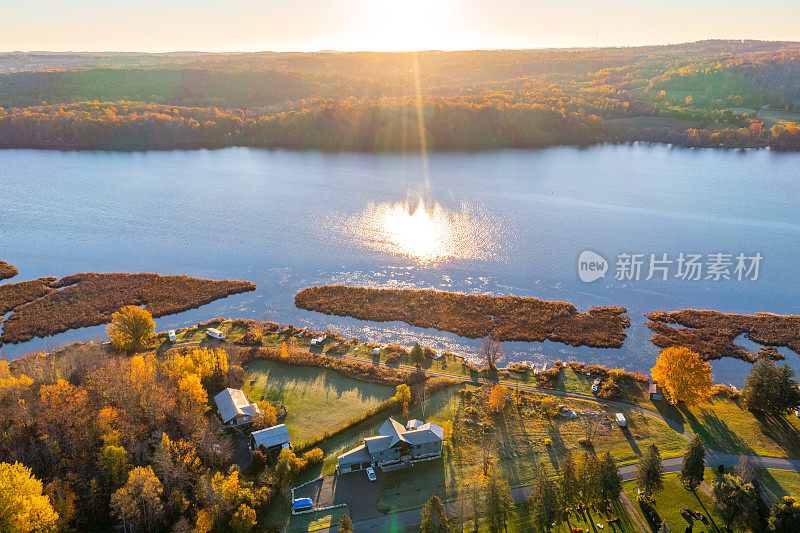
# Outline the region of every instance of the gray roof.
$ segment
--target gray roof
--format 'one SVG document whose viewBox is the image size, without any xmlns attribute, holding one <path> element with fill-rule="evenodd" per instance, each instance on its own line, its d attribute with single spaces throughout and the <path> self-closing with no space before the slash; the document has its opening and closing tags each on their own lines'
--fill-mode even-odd
<svg viewBox="0 0 800 533">
<path fill-rule="evenodd" d="M 339 456 L 338 459 L 340 464 L 351 464 L 369 462 L 373 461 L 364 444 L 346 453 Z"/>
<path fill-rule="evenodd" d="M 224 423 L 228 422 L 239 415 L 244 415 L 253 416 L 259 412 L 258 408 L 255 403 L 251 403 L 247 398 L 243 391 L 238 389 L 226 388 L 215 396 L 214 400 Z"/>
<path fill-rule="evenodd" d="M 389 438 L 389 443 L 380 449 L 390 448 L 398 442 L 402 441 L 411 444 L 421 444 L 431 442 L 443 441 L 444 431 L 442 427 L 429 422 L 424 424 L 417 420 L 413 421 L 421 423 L 414 429 L 408 429 L 397 421 L 390 417 L 379 429 L 379 434 L 382 436 L 364 440 L 372 454 L 372 448 L 369 443 L 370 441 L 381 438 Z M 384 441 L 380 441 L 380 446 L 383 446 Z"/>
<path fill-rule="evenodd" d="M 389 436 L 377 436 L 364 439 L 364 443 L 369 453 L 372 454 L 388 449 L 395 441 Z"/>
<path fill-rule="evenodd" d="M 285 444 L 290 442 L 290 438 L 286 424 L 281 424 L 272 427 L 253 432 L 251 434 L 256 449 L 262 445 L 268 448 Z"/>
</svg>

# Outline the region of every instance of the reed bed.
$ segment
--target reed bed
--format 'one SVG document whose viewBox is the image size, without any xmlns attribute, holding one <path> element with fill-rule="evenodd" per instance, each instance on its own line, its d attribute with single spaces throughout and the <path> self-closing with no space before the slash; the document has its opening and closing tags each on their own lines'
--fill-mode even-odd
<svg viewBox="0 0 800 533">
<path fill-rule="evenodd" d="M 549 340 L 575 346 L 587 346 L 605 348 L 620 348 L 626 336 L 624 329 L 631 325 L 625 307 L 595 307 L 584 313 L 579 313 L 574 304 L 508 296 L 473 295 L 429 290 L 381 289 L 340 286 L 323 286 L 304 289 L 295 296 L 295 303 L 298 308 L 377 322 L 400 321 L 423 328 L 433 328 L 454 333 L 467 338 L 478 338 L 490 335 L 497 341 L 540 341 Z"/>
<path fill-rule="evenodd" d="M 145 306 L 156 317 L 185 311 L 234 294 L 255 290 L 256 286 L 250 282 L 230 280 L 219 281 L 181 276 L 166 276 L 150 273 L 78 273 L 49 283 L 50 290 L 35 300 L 16 306 L 13 312 L 5 321 L 0 339 L 3 343 L 15 343 L 56 334 L 77 328 L 98 325 L 110 322 L 112 313 L 127 305 Z"/>
<path fill-rule="evenodd" d="M 758 353 L 753 353 L 741 347 L 734 342 L 737 337 L 743 334 L 752 341 L 767 347 L 787 347 L 800 355 L 800 315 L 780 315 L 765 313 L 757 313 L 753 315 L 732 314 L 709 310 L 685 309 L 671 312 L 657 311 L 649 314 L 648 327 L 655 333 L 651 339 L 654 344 L 662 348 L 674 346 L 684 346 L 700 354 L 703 359 L 710 360 L 731 357 L 754 363 L 759 357 L 777 358 L 775 349 L 760 349 Z M 682 327 L 677 327 L 669 324 L 675 324 Z"/>
</svg>

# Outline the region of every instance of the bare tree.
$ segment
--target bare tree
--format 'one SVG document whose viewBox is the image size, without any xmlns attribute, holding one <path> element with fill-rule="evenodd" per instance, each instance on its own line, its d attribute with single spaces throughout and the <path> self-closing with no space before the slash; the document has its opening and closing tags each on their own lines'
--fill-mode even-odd
<svg viewBox="0 0 800 533">
<path fill-rule="evenodd" d="M 593 443 L 595 437 L 600 426 L 600 422 L 598 417 L 591 413 L 586 415 L 584 419 L 585 440 L 588 444 Z"/>
<path fill-rule="evenodd" d="M 421 408 L 422 416 L 424 420 L 425 414 L 426 410 L 430 403 L 430 391 L 427 386 L 423 385 L 419 390 L 417 394 L 417 401 Z"/>
<path fill-rule="evenodd" d="M 505 355 L 501 343 L 491 338 L 491 334 L 482 339 L 478 353 L 479 358 L 489 367 L 494 366 L 496 367 L 498 363 L 504 359 Z"/>
<path fill-rule="evenodd" d="M 744 483 L 751 483 L 757 480 L 760 472 L 760 468 L 754 458 L 745 456 L 741 456 L 737 465 L 735 468 L 736 474 L 741 478 Z"/>
</svg>

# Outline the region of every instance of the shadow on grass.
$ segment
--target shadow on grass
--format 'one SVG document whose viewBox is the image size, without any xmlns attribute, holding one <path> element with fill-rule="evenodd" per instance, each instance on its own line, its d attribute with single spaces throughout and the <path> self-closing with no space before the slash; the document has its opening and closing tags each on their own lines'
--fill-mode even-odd
<svg viewBox="0 0 800 533">
<path fill-rule="evenodd" d="M 642 454 L 638 444 L 627 426 L 620 428 L 627 441 L 631 447 L 633 451 L 637 456 L 641 456 Z"/>
<path fill-rule="evenodd" d="M 722 531 L 716 523 L 713 518 L 710 511 L 705 505 L 698 495 L 696 490 L 692 491 L 697 503 L 703 510 L 703 512 L 708 521 L 708 524 L 703 524 L 710 529 L 709 530 L 717 532 L 721 532 Z"/>
</svg>

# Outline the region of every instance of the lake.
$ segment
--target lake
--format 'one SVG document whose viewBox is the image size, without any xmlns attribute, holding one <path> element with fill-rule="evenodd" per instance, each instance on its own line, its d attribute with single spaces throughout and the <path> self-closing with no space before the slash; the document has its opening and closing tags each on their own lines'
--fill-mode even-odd
<svg viewBox="0 0 800 533">
<path fill-rule="evenodd" d="M 619 146 L 606 145 L 583 149 L 572 147 L 421 155 L 305 152 L 241 148 L 136 153 L 0 150 L 0 257 L 21 270 L 15 281 L 89 271 L 150 272 L 248 280 L 258 284 L 258 291 L 234 296 L 188 312 L 156 319 L 159 330 L 184 326 L 216 316 L 266 319 L 319 330 L 330 328 L 365 340 L 409 344 L 418 339 L 430 346 L 470 355 L 480 342 L 397 323 L 369 323 L 298 310 L 293 304 L 294 293 L 307 286 L 333 283 L 387 287 L 425 288 L 570 301 L 582 311 L 597 305 L 627 306 L 632 324 L 623 349 L 576 348 L 554 343 L 504 343 L 509 359 L 535 362 L 576 359 L 648 372 L 657 354 L 643 316 L 650 311 L 695 308 L 745 313 L 800 314 L 798 257 L 800 250 L 800 155 L 766 151 L 696 150 L 647 145 Z M 762 255 L 758 279 L 737 281 L 731 266 L 731 279 L 690 281 L 674 277 L 674 263 L 665 282 L 660 273 L 646 281 L 651 253 L 674 261 L 680 253 Z M 106 335 L 104 325 L 0 348 L 6 357 Z M 609 262 L 606 276 L 588 284 L 578 278 L 578 257 L 583 250 L 593 250 Z M 714 362 L 716 380 L 741 385 L 750 365 L 734 360 Z M 615 280 L 619 254 L 645 254 L 640 279 Z M 800 357 L 782 348 L 792 366 L 800 370 Z"/>
</svg>

